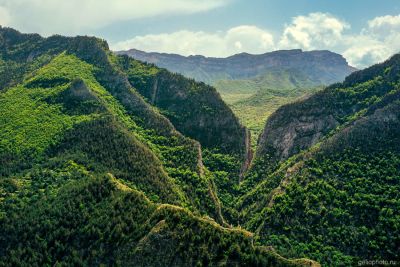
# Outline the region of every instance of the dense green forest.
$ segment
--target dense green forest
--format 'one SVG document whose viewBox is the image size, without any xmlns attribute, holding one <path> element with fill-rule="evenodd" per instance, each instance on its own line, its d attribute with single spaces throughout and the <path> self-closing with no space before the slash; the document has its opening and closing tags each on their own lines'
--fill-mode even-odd
<svg viewBox="0 0 400 267">
<path fill-rule="evenodd" d="M 253 245 L 253 234 L 230 224 L 238 218 L 238 212 L 232 209 L 233 203 L 222 205 L 233 197 L 231 186 L 238 183 L 248 151 L 246 147 L 247 132 L 213 88 L 126 57 L 113 55 L 104 40 L 88 37 L 71 38 L 59 36 L 44 38 L 34 34 L 21 34 L 13 29 L 0 28 L 1 77 L 0 104 L 0 229 L 0 266 L 94 265 L 169 266 L 234 265 L 263 266 L 302 266 L 313 262 L 309 260 L 286 260 L 269 247 Z M 148 91 L 155 87 L 156 92 L 150 95 Z"/>
<path fill-rule="evenodd" d="M 0 230 L 0 266 L 315 266 L 354 266 L 362 259 L 379 260 L 397 260 L 400 256 L 400 139 L 400 55 L 396 55 L 384 63 L 352 74 L 342 83 L 334 84 L 306 98 L 280 107 L 270 115 L 258 140 L 254 159 L 249 131 L 245 128 L 213 87 L 140 61 L 110 51 L 106 41 L 92 37 L 69 37 L 55 36 L 44 38 L 35 34 L 22 34 L 10 28 L 0 28 Z M 288 81 L 287 96 L 298 97 L 295 82 L 312 85 L 299 74 L 294 81 L 285 73 L 279 73 Z M 266 95 L 253 98 L 279 97 L 268 84 L 272 76 L 256 82 Z"/>
</svg>

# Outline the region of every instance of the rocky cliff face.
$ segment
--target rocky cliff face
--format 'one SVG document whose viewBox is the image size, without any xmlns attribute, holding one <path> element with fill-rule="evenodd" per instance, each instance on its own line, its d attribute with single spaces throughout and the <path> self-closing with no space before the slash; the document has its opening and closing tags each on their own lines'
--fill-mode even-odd
<svg viewBox="0 0 400 267">
<path fill-rule="evenodd" d="M 276 114 L 268 123 L 259 140 L 260 149 L 257 153 L 260 155 L 264 153 L 269 153 L 277 160 L 283 160 L 297 153 L 314 145 L 327 133 L 338 125 L 337 121 L 331 114 L 323 114 L 322 110 L 317 110 L 314 114 L 310 114 L 296 118 L 286 125 L 273 128 L 274 123 L 272 120 L 277 119 L 278 116 L 283 114 Z"/>
<path fill-rule="evenodd" d="M 297 153 L 314 145 L 324 136 L 337 126 L 339 125 L 338 120 L 326 106 L 318 106 L 320 93 L 309 98 L 298 102 L 284 106 L 277 110 L 269 119 L 258 141 L 257 157 L 266 157 L 266 155 L 274 162 L 284 160 Z M 314 105 L 309 106 L 310 102 Z"/>
<path fill-rule="evenodd" d="M 244 53 L 225 58 L 209 58 L 202 56 L 192 56 L 186 57 L 174 54 L 156 53 L 148 53 L 133 49 L 132 50 L 116 52 L 119 54 L 125 54 L 142 61 L 155 64 L 160 67 L 166 68 L 170 71 L 180 73 L 188 77 L 211 84 L 219 80 L 228 80 L 245 79 L 254 77 L 265 73 L 271 70 L 282 69 L 296 69 L 302 71 L 313 79 L 318 84 L 329 84 L 335 82 L 341 81 L 355 69 L 350 66 L 342 56 L 328 51 L 316 51 L 304 52 L 300 50 L 289 50 L 272 52 L 259 55 L 255 55 Z"/>
</svg>

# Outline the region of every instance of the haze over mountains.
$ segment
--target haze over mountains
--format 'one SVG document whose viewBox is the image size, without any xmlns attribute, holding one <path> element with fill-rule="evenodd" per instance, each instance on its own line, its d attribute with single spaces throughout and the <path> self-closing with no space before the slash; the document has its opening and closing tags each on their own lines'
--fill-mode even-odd
<svg viewBox="0 0 400 267">
<path fill-rule="evenodd" d="M 44 38 L 36 34 L 22 34 L 12 28 L 0 28 L 0 182 L 0 266 L 313 266 L 357 266 L 361 260 L 398 260 L 400 254 L 400 54 L 395 55 L 385 62 L 351 74 L 342 81 L 317 90 L 303 88 L 309 97 L 278 107 L 263 124 L 254 156 L 249 131 L 238 119 L 214 87 L 124 55 L 117 55 L 110 50 L 106 41 L 93 37 L 64 37 L 58 35 Z M 254 101 L 289 96 L 300 90 L 295 84 L 310 84 L 313 80 L 310 75 L 289 70 L 275 70 L 237 83 L 250 84 Z M 347 71 L 353 71 L 340 56 L 334 56 Z M 298 51 L 285 53 L 306 54 Z"/>
<path fill-rule="evenodd" d="M 126 51 L 120 51 L 116 54 L 125 54 L 142 61 L 154 64 L 158 66 L 183 75 L 212 85 L 221 80 L 240 80 L 247 79 L 266 74 L 267 72 L 277 70 L 294 70 L 301 71 L 314 85 L 329 84 L 343 80 L 347 75 L 357 69 L 348 65 L 347 61 L 340 55 L 329 51 L 314 51 L 304 52 L 300 49 L 296 50 L 285 50 L 257 55 L 243 53 L 224 58 L 212 58 L 201 56 L 191 56 L 185 57 L 180 55 L 152 52 L 148 53 L 134 49 Z"/>
</svg>

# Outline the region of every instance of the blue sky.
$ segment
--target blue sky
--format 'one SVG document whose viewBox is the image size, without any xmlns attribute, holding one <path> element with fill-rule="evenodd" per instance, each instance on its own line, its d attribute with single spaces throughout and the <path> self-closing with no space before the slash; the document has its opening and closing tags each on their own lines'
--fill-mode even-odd
<svg viewBox="0 0 400 267">
<path fill-rule="evenodd" d="M 233 0 L 228 2 L 225 6 L 207 11 L 194 14 L 175 16 L 163 16 L 140 20 L 133 20 L 129 22 L 116 23 L 97 32 L 106 36 L 111 40 L 118 41 L 126 39 L 127 35 L 126 27 L 129 25 L 129 35 L 133 36 L 154 33 L 160 33 L 177 31 L 183 29 L 195 31 L 206 31 L 225 30 L 240 25 L 254 25 L 277 32 L 281 31 L 285 24 L 289 23 L 293 17 L 316 12 L 329 13 L 345 20 L 349 22 L 355 30 L 359 30 L 365 26 L 366 21 L 375 17 L 387 15 L 400 15 L 400 1 L 396 0 Z M 119 29 L 121 26 L 123 30 Z"/>
<path fill-rule="evenodd" d="M 361 68 L 382 61 L 391 55 L 400 51 L 400 1 L 396 0 L 167 0 L 34 0 L 0 0 L 0 25 L 13 27 L 24 32 L 37 32 L 46 36 L 57 33 L 67 35 L 95 35 L 106 39 L 114 50 L 134 48 L 143 50 L 176 53 L 186 55 L 195 54 L 222 57 L 241 52 L 262 53 L 280 49 L 300 48 L 304 50 L 327 49 L 344 55 L 352 65 Z"/>
</svg>

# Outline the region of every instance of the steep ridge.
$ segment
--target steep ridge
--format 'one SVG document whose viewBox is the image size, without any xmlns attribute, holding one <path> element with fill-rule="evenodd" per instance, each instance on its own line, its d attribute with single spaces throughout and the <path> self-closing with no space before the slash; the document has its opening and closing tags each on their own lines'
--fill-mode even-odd
<svg viewBox="0 0 400 267">
<path fill-rule="evenodd" d="M 222 199 L 222 212 L 229 222 L 236 222 L 236 212 L 230 208 L 235 203 L 231 200 L 238 194 L 234 189 L 250 165 L 253 154 L 251 144 L 250 133 L 242 126 L 229 108 L 224 104 L 219 95 L 213 87 L 187 79 L 180 75 L 171 73 L 163 69 L 159 69 L 153 65 L 140 62 L 126 56 L 116 58 L 115 63 L 122 71 L 128 74 L 129 81 L 148 102 L 156 106 L 173 124 L 183 134 L 199 141 L 201 145 L 201 157 L 205 167 L 218 174 L 214 180 L 218 196 L 225 195 Z"/>
<path fill-rule="evenodd" d="M 163 69 L 158 69 L 153 65 L 145 64 L 127 57 L 119 57 L 119 63 L 123 70 L 128 73 L 128 78 L 131 84 L 151 103 L 159 108 L 162 113 L 167 117 L 180 132 L 200 142 L 204 148 L 215 149 L 222 153 L 236 155 L 242 158 L 245 153 L 245 128 L 240 125 L 237 119 L 230 110 L 223 102 L 216 90 L 210 86 L 187 79 L 180 75 L 171 73 Z"/>
<path fill-rule="evenodd" d="M 400 185 L 400 129 L 400 55 L 396 55 L 384 63 L 350 75 L 343 83 L 333 85 L 311 97 L 296 103 L 284 106 L 271 116 L 260 139 L 255 161 L 249 174 L 242 185 L 245 193 L 237 207 L 242 210 L 242 221 L 246 228 L 256 232 L 257 238 L 261 244 L 274 246 L 282 254 L 288 257 L 299 257 L 306 254 L 329 266 L 345 265 L 349 266 L 356 265 L 359 260 L 367 258 L 377 260 L 398 259 L 399 229 L 398 212 L 400 205 L 398 200 Z"/>
<path fill-rule="evenodd" d="M 176 131 L 171 123 L 155 109 L 146 103 L 142 98 L 130 85 L 126 77 L 118 70 L 112 67 L 107 52 L 108 47 L 105 42 L 95 38 L 79 37 L 75 38 L 60 39 L 64 45 L 69 42 L 67 52 L 53 57 L 48 64 L 34 72 L 33 77 L 27 77 L 24 87 L 29 88 L 29 92 L 21 89 L 12 88 L 7 91 L 11 96 L 6 95 L 5 101 L 11 101 L 3 107 L 23 105 L 13 115 L 25 117 L 20 112 L 25 112 L 23 106 L 33 99 L 44 97 L 44 103 L 56 108 L 67 103 L 52 103 L 51 96 L 45 96 L 52 93 L 56 98 L 60 98 L 57 94 L 77 78 L 82 79 L 99 100 L 108 114 L 115 117 L 117 123 L 134 132 L 136 137 L 156 155 L 163 163 L 165 170 L 174 181 L 185 184 L 186 192 L 192 197 L 186 198 L 186 205 L 194 210 L 211 215 L 222 222 L 221 216 L 217 213 L 219 204 L 215 199 L 211 197 L 209 192 L 212 188 L 211 176 L 201 175 L 203 171 L 199 156 L 199 145 L 196 141 L 186 138 Z M 15 58 L 14 47 L 21 48 L 16 44 L 9 42 L 4 58 L 11 60 Z M 12 143 L 7 145 L 8 136 L 3 139 L 6 157 L 16 157 L 12 152 L 8 151 L 7 146 L 18 148 L 19 144 Z M 17 170 L 30 159 L 18 156 L 22 163 L 13 164 Z M 28 94 L 25 102 L 18 103 L 23 99 L 13 98 L 22 90 L 21 94 Z M 62 130 L 57 128 L 56 136 L 65 133 L 74 123 L 70 123 L 68 127 Z M 23 150 L 24 155 L 33 158 L 37 157 L 36 153 L 30 154 Z M 27 133 L 20 138 L 29 138 L 23 143 L 29 143 L 31 135 Z M 194 192 L 191 188 L 190 183 L 197 184 L 199 189 Z M 36 101 L 31 103 L 42 105 L 43 101 Z M 51 45 L 42 45 L 48 49 L 53 50 Z M 5 115 L 6 125 L 11 122 Z M 34 53 L 39 56 L 39 52 L 46 54 L 45 50 Z M 8 38 L 8 30 L 2 34 Z M 25 52 L 27 57 L 34 52 Z M 157 200 L 159 196 L 154 194 L 153 198 Z M 40 43 L 46 43 L 45 39 L 41 39 Z M 29 43 L 33 47 L 39 47 L 33 43 Z M 56 46 L 58 45 L 51 40 L 51 44 Z M 143 160 L 142 165 L 147 164 Z M 11 131 L 17 129 L 12 127 Z M 11 165 L 16 162 L 11 161 Z M 86 106 L 85 102 L 82 106 Z"/>
<path fill-rule="evenodd" d="M 158 262 L 173 266 L 184 266 L 196 264 L 299 266 L 319 265 L 309 260 L 290 261 L 281 257 L 271 249 L 253 245 L 252 235 L 244 230 L 221 227 L 216 221 L 226 226 L 221 212 L 231 215 L 219 201 L 221 186 L 237 182 L 237 177 L 226 167 L 227 172 L 214 172 L 219 164 L 216 159 L 228 159 L 232 162 L 241 162 L 245 153 L 245 132 L 232 114 L 228 114 L 235 129 L 244 131 L 239 149 L 222 139 L 220 144 L 211 144 L 203 156 L 199 142 L 184 136 L 158 108 L 142 97 L 120 65 L 123 60 L 110 52 L 105 41 L 89 37 L 66 38 L 59 36 L 44 38 L 37 35 L 25 35 L 8 28 L 0 28 L 1 66 L 17 66 L 12 70 L 0 68 L 1 77 L 8 77 L 0 91 L 0 215 L 1 232 L 0 237 L 0 265 L 124 265 L 141 266 Z M 199 98 L 216 95 L 214 90 L 197 83 Z M 179 86 L 179 91 L 188 94 L 189 88 L 182 87 L 180 83 L 194 84 L 178 76 L 179 84 L 166 80 L 171 88 Z M 230 110 L 216 99 L 213 105 L 214 112 L 227 114 Z M 215 118 L 204 114 L 205 125 Z M 192 101 L 193 109 L 200 110 L 196 103 Z M 158 244 L 163 245 L 158 250 L 153 248 Z"/>
</svg>

